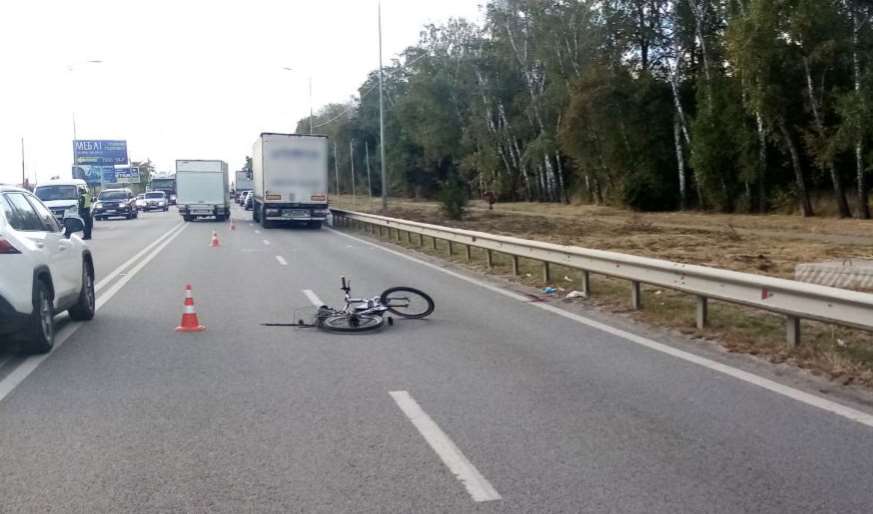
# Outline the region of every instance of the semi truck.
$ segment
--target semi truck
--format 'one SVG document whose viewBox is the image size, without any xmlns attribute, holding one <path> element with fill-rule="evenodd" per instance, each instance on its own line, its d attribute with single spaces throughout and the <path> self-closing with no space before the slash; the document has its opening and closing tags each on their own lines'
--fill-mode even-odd
<svg viewBox="0 0 873 514">
<path fill-rule="evenodd" d="M 226 162 L 218 160 L 176 160 L 176 199 L 178 211 L 185 221 L 191 221 L 198 218 L 213 217 L 218 221 L 223 221 L 229 217 L 230 213 L 229 187 L 228 180 L 228 166 Z"/>
<path fill-rule="evenodd" d="M 235 172 L 234 191 L 234 196 L 237 201 L 238 202 L 242 194 L 253 189 L 253 179 L 248 170 L 238 170 Z"/>
<path fill-rule="evenodd" d="M 328 141 L 326 136 L 272 133 L 262 133 L 254 143 L 252 164 L 254 181 L 253 188 L 253 219 L 267 229 L 281 221 L 302 223 L 312 228 L 320 228 L 329 213 L 328 206 Z"/>
</svg>

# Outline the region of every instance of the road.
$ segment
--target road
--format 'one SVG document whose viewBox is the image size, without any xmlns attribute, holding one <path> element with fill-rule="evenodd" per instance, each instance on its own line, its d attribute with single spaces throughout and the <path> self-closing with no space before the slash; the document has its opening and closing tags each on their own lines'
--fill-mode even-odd
<svg viewBox="0 0 873 514">
<path fill-rule="evenodd" d="M 145 214 L 139 221 L 98 222 L 93 242 L 100 288 L 96 320 L 79 325 L 62 320 L 61 345 L 46 358 L 10 358 L 0 369 L 0 512 L 693 512 L 870 512 L 873 505 L 873 425 L 870 408 L 841 399 L 848 415 L 827 399 L 809 399 L 804 384 L 772 385 L 773 376 L 758 379 L 726 356 L 689 357 L 681 342 L 643 339 L 524 301 L 491 282 L 392 252 L 358 238 L 329 230 L 262 229 L 241 219 L 234 230 L 214 222 L 180 223 L 177 213 Z M 430 320 L 402 321 L 373 335 L 340 336 L 305 328 L 267 327 L 261 323 L 293 321 L 295 309 L 311 310 L 313 295 L 334 306 L 342 300 L 338 277 L 351 277 L 354 293 L 374 295 L 390 285 L 410 285 L 428 291 L 438 304 Z M 173 331 L 181 318 L 184 286 L 190 282 L 204 333 L 180 334 Z M 213 229 L 219 232 L 221 247 L 208 246 Z"/>
</svg>

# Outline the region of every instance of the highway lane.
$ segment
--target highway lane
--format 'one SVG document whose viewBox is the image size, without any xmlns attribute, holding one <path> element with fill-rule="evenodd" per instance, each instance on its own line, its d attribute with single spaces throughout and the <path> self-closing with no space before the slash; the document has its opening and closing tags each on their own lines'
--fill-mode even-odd
<svg viewBox="0 0 873 514">
<path fill-rule="evenodd" d="M 264 230 L 243 221 L 234 232 L 217 223 L 194 223 L 144 267 L 98 313 L 0 403 L 0 510 L 138 511 L 463 512 L 866 512 L 873 503 L 873 429 L 516 301 L 367 244 L 326 230 Z M 292 321 L 294 308 L 313 309 L 304 289 L 333 305 L 340 302 L 339 276 L 351 277 L 354 294 L 376 294 L 389 285 L 408 284 L 432 293 L 438 310 L 428 321 L 401 321 L 379 333 L 363 336 L 338 336 L 307 329 L 260 326 L 266 321 Z M 477 503 L 473 488 L 457 479 L 391 393 L 406 391 L 500 498 Z M 205 333 L 177 335 L 184 283 L 191 283 Z M 220 230 L 221 248 L 208 247 L 211 230 Z M 157 215 L 145 224 L 170 222 Z"/>
</svg>

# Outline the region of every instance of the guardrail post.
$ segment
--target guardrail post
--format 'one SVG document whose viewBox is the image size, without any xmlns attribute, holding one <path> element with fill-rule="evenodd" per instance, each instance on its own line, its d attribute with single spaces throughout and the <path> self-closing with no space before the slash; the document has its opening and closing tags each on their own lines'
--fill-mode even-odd
<svg viewBox="0 0 873 514">
<path fill-rule="evenodd" d="M 449 257 L 452 257 L 454 254 L 454 248 L 453 243 L 450 239 L 448 242 L 448 251 Z"/>
<path fill-rule="evenodd" d="M 638 310 L 642 308 L 641 293 L 641 285 L 639 281 L 631 281 L 631 302 L 633 310 Z"/>
<path fill-rule="evenodd" d="M 587 297 L 591 297 L 590 273 L 586 270 L 582 270 L 581 275 L 581 286 L 583 294 Z"/>
<path fill-rule="evenodd" d="M 708 313 L 708 301 L 707 297 L 703 296 L 697 296 L 696 301 L 696 326 L 698 330 L 704 329 L 707 323 Z"/>
<path fill-rule="evenodd" d="M 548 284 L 551 280 L 550 263 L 546 261 L 543 261 L 543 269 L 542 267 L 543 275 L 543 281 Z"/>
<path fill-rule="evenodd" d="M 431 240 L 431 247 L 433 250 L 437 250 L 437 239 L 436 237 L 432 237 Z"/>
<path fill-rule="evenodd" d="M 790 316 L 786 316 L 786 337 L 788 345 L 792 347 L 796 347 L 800 344 L 801 334 L 800 317 Z"/>
<path fill-rule="evenodd" d="M 511 255 L 512 274 L 515 276 L 519 276 L 519 260 L 518 256 L 514 255 Z"/>
<path fill-rule="evenodd" d="M 464 245 L 465 253 L 465 259 L 467 263 L 470 263 L 472 259 L 471 252 L 471 246 L 469 245 Z"/>
<path fill-rule="evenodd" d="M 412 233 L 408 231 L 407 230 L 406 236 L 407 234 L 407 242 L 410 246 L 412 243 Z"/>
<path fill-rule="evenodd" d="M 417 239 L 418 247 L 422 247 L 424 243 L 423 240 L 423 235 L 419 233 Z"/>
<path fill-rule="evenodd" d="M 486 249 L 486 265 L 489 270 L 493 268 L 493 254 L 492 250 L 488 249 Z"/>
</svg>

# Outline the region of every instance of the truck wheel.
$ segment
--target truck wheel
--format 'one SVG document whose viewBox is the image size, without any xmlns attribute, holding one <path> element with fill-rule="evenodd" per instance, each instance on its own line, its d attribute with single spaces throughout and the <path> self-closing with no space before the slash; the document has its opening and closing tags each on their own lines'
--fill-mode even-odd
<svg viewBox="0 0 873 514">
<path fill-rule="evenodd" d="M 194 218 L 190 215 L 184 215 L 182 219 L 186 222 L 192 222 Z"/>
<path fill-rule="evenodd" d="M 259 210 L 257 204 L 253 204 L 252 213 L 252 215 L 253 221 L 258 222 L 260 221 L 259 214 Z"/>
<path fill-rule="evenodd" d="M 321 229 L 322 225 L 322 221 L 312 221 L 308 222 L 308 228 L 312 229 L 317 230 Z"/>
<path fill-rule="evenodd" d="M 272 222 L 266 219 L 265 211 L 265 207 L 263 207 L 260 213 L 261 223 L 262 227 L 265 229 L 272 228 L 273 224 Z"/>
<path fill-rule="evenodd" d="M 215 217 L 217 222 L 224 222 L 226 218 L 226 216 L 222 214 L 220 215 L 216 215 Z"/>
</svg>

